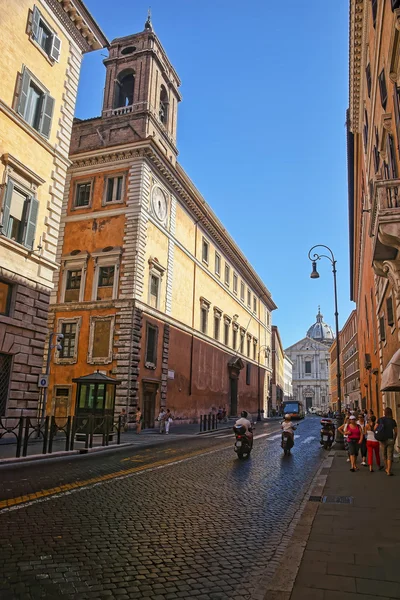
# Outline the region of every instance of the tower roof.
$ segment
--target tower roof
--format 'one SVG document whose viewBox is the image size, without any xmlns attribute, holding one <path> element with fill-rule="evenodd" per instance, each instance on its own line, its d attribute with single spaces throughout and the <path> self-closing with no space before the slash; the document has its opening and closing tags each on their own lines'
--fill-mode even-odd
<svg viewBox="0 0 400 600">
<path fill-rule="evenodd" d="M 324 343 L 331 344 L 335 338 L 332 328 L 327 324 L 323 320 L 323 316 L 320 311 L 320 307 L 318 307 L 318 313 L 316 317 L 316 322 L 308 329 L 307 333 L 307 337 L 311 338 Z"/>
</svg>

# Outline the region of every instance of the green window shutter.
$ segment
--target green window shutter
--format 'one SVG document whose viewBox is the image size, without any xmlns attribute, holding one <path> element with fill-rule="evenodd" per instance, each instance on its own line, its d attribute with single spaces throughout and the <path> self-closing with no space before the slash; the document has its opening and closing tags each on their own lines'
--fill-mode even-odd
<svg viewBox="0 0 400 600">
<path fill-rule="evenodd" d="M 27 248 L 33 249 L 35 239 L 35 235 L 39 208 L 39 203 L 37 199 L 32 196 L 27 203 L 25 223 L 25 227 L 24 244 Z"/>
<path fill-rule="evenodd" d="M 45 137 L 49 138 L 54 107 L 55 100 L 49 95 L 45 93 L 43 100 L 43 105 L 40 126 L 40 131 Z"/>
<path fill-rule="evenodd" d="M 17 111 L 20 115 L 24 117 L 25 113 L 30 84 L 31 78 L 28 70 L 25 68 L 23 73 L 21 82 L 19 99 Z"/>
<path fill-rule="evenodd" d="M 57 62 L 59 62 L 61 47 L 61 40 L 58 36 L 54 35 L 53 35 L 51 52 L 50 53 L 51 58 L 52 58 Z"/>
<path fill-rule="evenodd" d="M 2 211 L 3 209 L 2 218 L 2 231 L 3 235 L 7 235 L 8 224 L 9 220 L 11 202 L 14 186 L 11 180 L 8 180 L 7 186 L 5 191 L 3 204 Z"/>
<path fill-rule="evenodd" d="M 34 40 L 38 40 L 39 35 L 40 15 L 41 17 L 40 12 L 36 6 L 35 5 L 33 9 L 32 20 L 32 35 Z"/>
</svg>

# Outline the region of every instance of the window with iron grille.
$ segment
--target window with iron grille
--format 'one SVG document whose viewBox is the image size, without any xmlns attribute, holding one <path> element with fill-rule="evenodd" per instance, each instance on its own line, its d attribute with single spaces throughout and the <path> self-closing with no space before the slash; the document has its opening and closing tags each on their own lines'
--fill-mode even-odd
<svg viewBox="0 0 400 600">
<path fill-rule="evenodd" d="M 4 353 L 0 353 L 0 416 L 4 416 L 6 411 L 10 378 L 11 372 L 12 356 Z"/>
<path fill-rule="evenodd" d="M 366 68 L 366 77 L 368 94 L 369 98 L 371 94 L 371 87 L 372 83 L 371 74 L 371 68 L 369 63 Z"/>
<path fill-rule="evenodd" d="M 375 29 L 376 25 L 377 10 L 378 4 L 378 0 L 372 0 L 371 2 L 372 10 L 372 14 L 373 26 Z"/>
<path fill-rule="evenodd" d="M 386 339 L 385 322 L 385 318 L 383 315 L 381 318 L 380 316 L 379 323 L 380 337 L 381 341 L 385 341 Z"/>
<path fill-rule="evenodd" d="M 387 317 L 388 325 L 392 327 L 394 324 L 394 319 L 393 302 L 392 297 L 390 297 L 386 299 Z"/>
<path fill-rule="evenodd" d="M 64 337 L 62 341 L 62 348 L 60 351 L 60 358 L 74 358 L 75 353 L 76 337 L 77 323 L 63 323 L 61 332 Z"/>
<path fill-rule="evenodd" d="M 384 69 L 383 68 L 378 78 L 379 84 L 381 103 L 382 107 L 386 110 L 387 98 L 387 91 L 385 75 Z"/>
</svg>

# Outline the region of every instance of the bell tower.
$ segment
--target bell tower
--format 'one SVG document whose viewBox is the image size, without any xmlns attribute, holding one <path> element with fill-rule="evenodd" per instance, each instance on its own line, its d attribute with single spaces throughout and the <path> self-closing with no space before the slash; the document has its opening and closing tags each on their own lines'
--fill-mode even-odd
<svg viewBox="0 0 400 600">
<path fill-rule="evenodd" d="M 176 140 L 178 103 L 182 100 L 179 92 L 180 80 L 153 29 L 149 13 L 143 32 L 112 40 L 110 45 L 108 58 L 103 61 L 107 69 L 102 114 L 102 122 L 115 130 L 115 137 L 117 138 L 117 129 L 121 128 L 121 142 L 136 141 L 152 137 L 166 156 L 174 163 L 177 155 Z M 126 133 L 129 127 L 130 134 Z"/>
</svg>

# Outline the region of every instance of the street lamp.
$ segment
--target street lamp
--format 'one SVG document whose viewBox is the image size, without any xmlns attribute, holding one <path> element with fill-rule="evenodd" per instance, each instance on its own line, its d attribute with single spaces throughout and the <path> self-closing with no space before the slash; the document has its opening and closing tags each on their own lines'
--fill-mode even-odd
<svg viewBox="0 0 400 600">
<path fill-rule="evenodd" d="M 336 271 L 336 261 L 332 250 L 326 245 L 319 244 L 314 246 L 309 250 L 308 255 L 309 260 L 312 262 L 312 271 L 310 276 L 313 280 L 319 278 L 319 274 L 317 270 L 317 261 L 323 258 L 327 258 L 330 262 L 332 266 L 334 285 L 335 322 L 336 336 L 337 368 L 337 382 L 338 410 L 339 416 L 337 419 L 336 442 L 338 444 L 343 445 L 343 436 L 338 432 L 338 428 L 342 423 L 341 387 L 340 356 L 339 324 L 338 319 L 337 291 Z M 319 254 L 315 252 L 311 254 L 315 248 L 325 248 L 329 253 L 329 255 L 325 254 Z"/>
<path fill-rule="evenodd" d="M 261 345 L 258 351 L 258 411 L 257 420 L 258 422 L 262 420 L 261 417 L 261 392 L 260 373 L 260 356 L 261 350 L 265 349 L 266 351 L 267 359 L 269 363 L 270 348 L 266 345 Z"/>
</svg>

